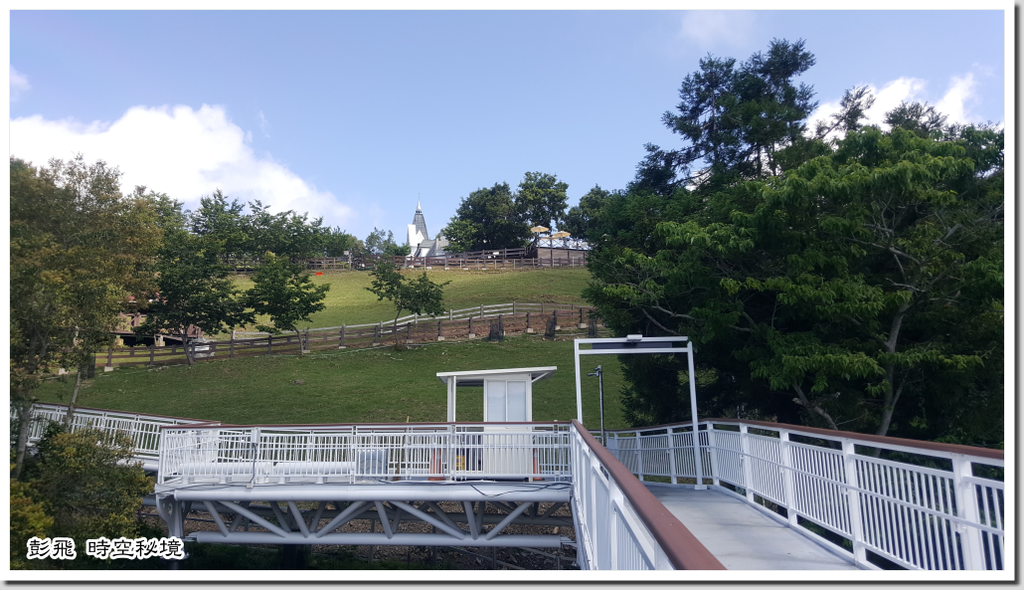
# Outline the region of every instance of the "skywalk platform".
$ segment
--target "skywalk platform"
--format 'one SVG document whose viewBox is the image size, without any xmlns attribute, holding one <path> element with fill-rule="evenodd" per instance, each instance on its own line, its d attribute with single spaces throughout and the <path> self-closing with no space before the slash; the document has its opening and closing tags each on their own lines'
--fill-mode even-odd
<svg viewBox="0 0 1024 590">
<path fill-rule="evenodd" d="M 645 482 L 645 486 L 721 562 L 728 570 L 860 570 L 855 564 L 826 549 L 819 544 L 747 504 L 742 500 L 712 489 L 698 490 L 678 485 Z"/>
</svg>

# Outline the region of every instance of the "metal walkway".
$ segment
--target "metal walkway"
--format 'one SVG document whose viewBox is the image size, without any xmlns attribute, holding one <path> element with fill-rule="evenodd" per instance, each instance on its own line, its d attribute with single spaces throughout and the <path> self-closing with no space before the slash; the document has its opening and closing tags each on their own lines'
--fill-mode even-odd
<svg viewBox="0 0 1024 590">
<path fill-rule="evenodd" d="M 849 559 L 844 559 L 798 532 L 747 504 L 741 499 L 713 489 L 699 490 L 686 486 L 645 482 L 645 486 L 721 562 L 729 570 L 859 570 Z"/>
</svg>

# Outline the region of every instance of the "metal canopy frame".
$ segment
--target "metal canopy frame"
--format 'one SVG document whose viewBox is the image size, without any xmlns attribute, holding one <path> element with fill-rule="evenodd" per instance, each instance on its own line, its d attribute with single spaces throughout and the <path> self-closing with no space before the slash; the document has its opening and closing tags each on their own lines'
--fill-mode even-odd
<svg viewBox="0 0 1024 590">
<path fill-rule="evenodd" d="M 707 489 L 703 482 L 702 459 L 700 449 L 692 342 L 686 336 L 656 337 L 645 337 L 641 335 L 632 334 L 622 338 L 587 338 L 574 340 L 575 381 L 576 387 L 577 420 L 583 425 L 580 357 L 591 355 L 652 354 L 686 354 L 688 365 L 692 428 L 694 440 L 694 457 L 697 476 L 696 489 Z M 591 344 L 591 349 L 582 349 L 580 345 Z M 685 343 L 685 347 L 672 346 L 677 343 Z"/>
<path fill-rule="evenodd" d="M 556 365 L 546 367 L 534 367 L 482 370 L 445 372 L 436 373 L 436 375 L 447 388 L 447 422 L 456 422 L 456 389 L 459 385 L 469 387 L 483 387 L 484 381 L 489 378 L 511 377 L 521 375 L 529 375 L 531 389 L 528 397 L 532 398 L 532 384 L 540 380 L 548 378 L 557 369 Z"/>
</svg>

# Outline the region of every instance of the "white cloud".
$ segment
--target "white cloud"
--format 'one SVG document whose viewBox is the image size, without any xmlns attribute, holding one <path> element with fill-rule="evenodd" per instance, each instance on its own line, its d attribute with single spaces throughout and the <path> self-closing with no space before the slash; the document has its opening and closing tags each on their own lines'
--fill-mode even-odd
<svg viewBox="0 0 1024 590">
<path fill-rule="evenodd" d="M 754 32 L 755 18 L 753 13 L 739 10 L 733 11 L 694 10 L 685 12 L 682 17 L 680 33 L 683 38 L 705 48 L 720 46 L 740 46 L 748 42 L 750 37 Z"/>
<path fill-rule="evenodd" d="M 13 66 L 10 66 L 10 101 L 13 103 L 19 98 L 21 93 L 30 89 L 31 87 L 26 77 L 15 69 Z"/>
<path fill-rule="evenodd" d="M 72 120 L 50 121 L 38 115 L 10 120 L 10 143 L 12 155 L 41 166 L 52 157 L 67 159 L 81 152 L 87 161 L 103 160 L 123 171 L 122 190 L 127 192 L 139 184 L 184 202 L 190 210 L 198 205 L 199 198 L 219 188 L 230 198 L 236 198 L 243 203 L 258 199 L 275 211 L 294 210 L 315 217 L 323 216 L 325 224 L 347 226 L 358 214 L 329 192 L 321 191 L 270 157 L 257 158 L 248 144 L 252 137 L 229 120 L 223 107 L 203 105 L 198 111 L 181 105 L 173 107 L 132 107 L 116 122 L 94 122 L 87 125 Z"/>
<path fill-rule="evenodd" d="M 947 123 L 981 123 L 981 119 L 970 111 L 969 105 L 977 101 L 976 82 L 973 73 L 968 73 L 962 77 L 952 76 L 947 91 L 937 102 L 929 98 L 927 91 L 928 83 L 924 80 L 906 77 L 902 77 L 884 84 L 881 89 L 869 84 L 868 89 L 876 98 L 874 105 L 866 113 L 866 124 L 876 125 L 882 128 L 888 128 L 883 123 L 886 113 L 894 109 L 902 102 L 925 102 L 932 105 L 941 113 L 947 115 Z M 840 111 L 840 100 L 822 102 L 809 118 L 808 131 L 813 132 L 817 121 L 830 121 L 831 116 Z"/>
<path fill-rule="evenodd" d="M 981 122 L 968 112 L 968 103 L 973 103 L 977 101 L 975 90 L 976 84 L 973 74 L 969 73 L 963 77 L 954 76 L 951 81 L 947 92 L 935 106 L 938 111 L 948 115 L 950 122 Z"/>
</svg>

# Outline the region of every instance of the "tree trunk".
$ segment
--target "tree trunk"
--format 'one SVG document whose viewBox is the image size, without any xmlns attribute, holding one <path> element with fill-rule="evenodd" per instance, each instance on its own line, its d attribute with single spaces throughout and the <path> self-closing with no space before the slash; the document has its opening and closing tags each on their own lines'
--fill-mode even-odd
<svg viewBox="0 0 1024 590">
<path fill-rule="evenodd" d="M 82 371 L 80 368 L 76 374 L 76 383 L 74 388 L 72 397 L 69 403 L 68 410 L 65 416 L 64 421 L 65 425 L 70 426 L 72 423 L 75 405 L 82 381 Z"/>
<path fill-rule="evenodd" d="M 32 399 L 27 396 L 17 402 L 17 408 L 19 423 L 18 435 L 16 449 L 16 463 L 14 471 L 11 476 L 11 480 L 17 480 L 20 476 L 23 467 L 31 423 L 31 417 Z"/>
</svg>

